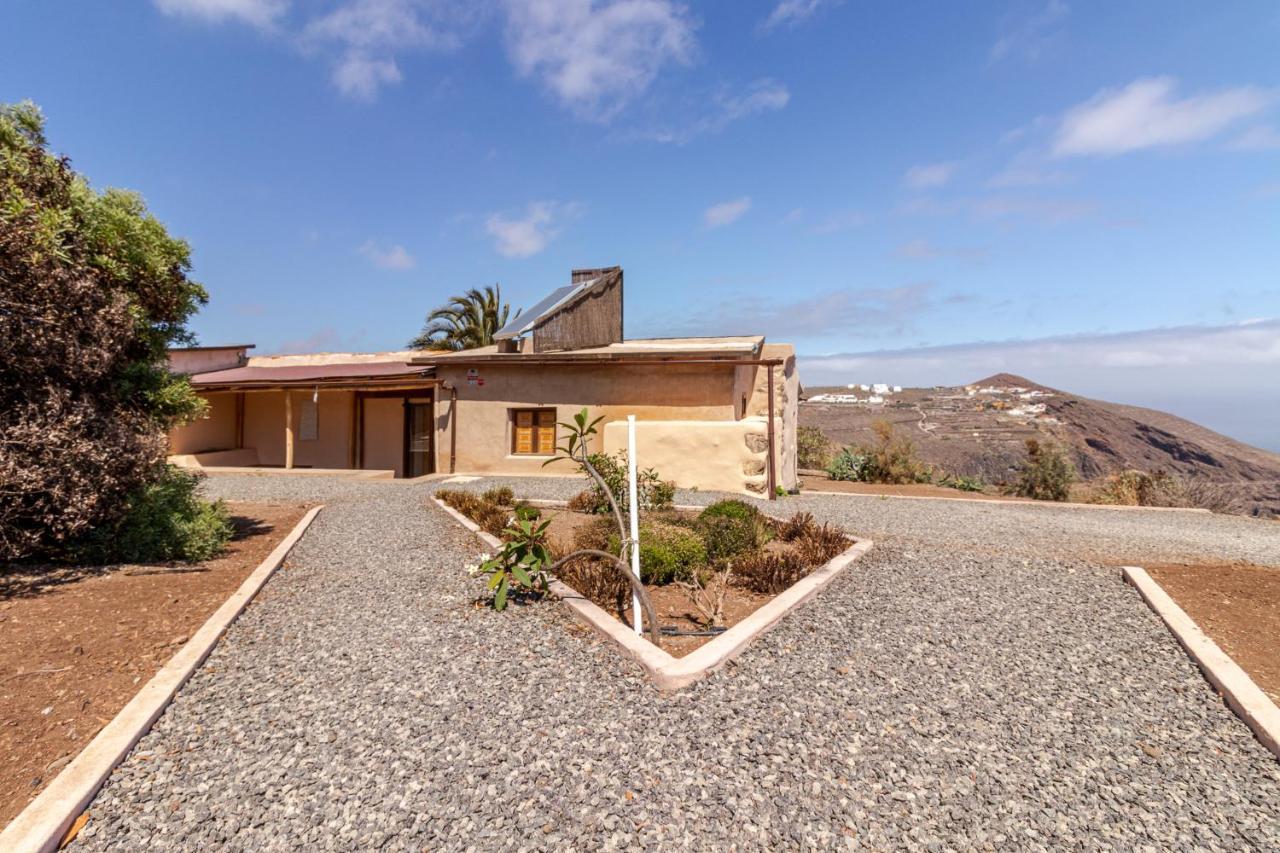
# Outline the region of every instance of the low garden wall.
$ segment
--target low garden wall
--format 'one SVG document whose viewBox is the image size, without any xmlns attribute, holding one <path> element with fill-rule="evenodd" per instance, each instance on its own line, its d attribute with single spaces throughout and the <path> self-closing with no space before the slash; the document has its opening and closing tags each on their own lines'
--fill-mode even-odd
<svg viewBox="0 0 1280 853">
<path fill-rule="evenodd" d="M 734 421 L 636 421 L 637 456 L 640 468 L 654 468 L 664 480 L 672 480 L 681 488 L 763 495 L 767 490 L 767 418 L 752 417 Z M 614 454 L 627 449 L 627 421 L 619 420 L 606 424 L 603 432 L 605 453 Z M 776 454 L 778 484 L 789 488 L 783 469 L 781 453 Z M 781 447 L 782 421 L 775 417 L 775 444 Z"/>
</svg>

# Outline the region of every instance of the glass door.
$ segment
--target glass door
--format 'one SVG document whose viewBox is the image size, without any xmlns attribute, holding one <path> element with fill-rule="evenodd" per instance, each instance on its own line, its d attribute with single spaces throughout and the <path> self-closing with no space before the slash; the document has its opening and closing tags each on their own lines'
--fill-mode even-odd
<svg viewBox="0 0 1280 853">
<path fill-rule="evenodd" d="M 431 473 L 434 469 L 432 449 L 433 435 L 433 404 L 429 402 L 418 402 L 406 401 L 406 442 L 405 477 L 416 477 Z"/>
</svg>

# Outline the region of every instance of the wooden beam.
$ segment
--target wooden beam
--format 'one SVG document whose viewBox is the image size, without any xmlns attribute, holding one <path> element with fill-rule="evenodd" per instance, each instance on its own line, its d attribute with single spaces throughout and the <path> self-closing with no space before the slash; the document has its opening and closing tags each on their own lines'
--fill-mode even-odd
<svg viewBox="0 0 1280 853">
<path fill-rule="evenodd" d="M 285 469 L 292 469 L 294 464 L 294 435 L 292 409 L 292 392 L 285 390 Z"/>
<path fill-rule="evenodd" d="M 235 428 L 234 449 L 243 449 L 244 445 L 245 396 L 244 392 L 236 392 L 235 399 Z"/>
<path fill-rule="evenodd" d="M 767 364 L 768 410 L 767 434 L 768 438 L 767 477 L 768 500 L 772 501 L 777 499 L 776 490 L 777 485 L 775 464 L 775 427 L 774 423 L 775 411 L 774 364 Z"/>
<path fill-rule="evenodd" d="M 357 436 L 358 422 L 357 413 L 359 397 L 359 391 L 352 391 L 351 408 L 349 423 L 348 446 L 348 467 L 353 469 L 357 467 Z"/>
</svg>

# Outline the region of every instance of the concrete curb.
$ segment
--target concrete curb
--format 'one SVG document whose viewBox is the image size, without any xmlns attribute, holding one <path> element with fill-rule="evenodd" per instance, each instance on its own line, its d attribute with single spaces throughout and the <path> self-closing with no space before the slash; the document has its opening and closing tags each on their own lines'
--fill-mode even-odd
<svg viewBox="0 0 1280 853">
<path fill-rule="evenodd" d="M 1243 719 L 1261 743 L 1280 759 L 1280 709 L 1256 684 L 1214 641 L 1210 639 L 1148 573 L 1142 567 L 1126 566 L 1121 568 L 1127 582 L 1133 585 L 1151 608 L 1164 622 L 1174 636 L 1200 668 L 1207 679 L 1223 697 L 1230 708 Z"/>
<path fill-rule="evenodd" d="M 309 510 L 293 529 L 227 600 L 66 767 L 55 778 L 48 787 L 0 832 L 0 851 L 7 853 L 39 853 L 57 849 L 68 830 L 93 799 L 105 780 L 161 715 L 181 687 L 207 657 L 223 634 L 282 563 L 323 507 L 317 506 Z"/>
<path fill-rule="evenodd" d="M 606 639 L 615 643 L 644 669 L 661 690 L 674 691 L 707 677 L 743 652 L 753 641 L 771 628 L 790 611 L 812 598 L 845 568 L 873 548 L 872 540 L 850 538 L 853 544 L 846 550 L 778 595 L 739 623 L 684 657 L 676 658 L 637 634 L 629 627 L 566 584 L 557 580 L 552 582 L 551 589 L 576 616 Z M 501 547 L 501 541 L 479 528 L 475 523 L 440 500 L 432 497 L 434 503 L 496 551 Z M 566 501 L 530 500 L 529 504 L 550 508 L 565 508 Z"/>
</svg>

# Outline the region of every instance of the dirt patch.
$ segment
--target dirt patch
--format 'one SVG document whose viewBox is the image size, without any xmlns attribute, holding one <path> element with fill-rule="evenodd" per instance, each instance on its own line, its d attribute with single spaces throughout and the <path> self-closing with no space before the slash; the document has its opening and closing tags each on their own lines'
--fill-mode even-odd
<svg viewBox="0 0 1280 853">
<path fill-rule="evenodd" d="M 23 568 L 0 570 L 0 827 L 16 816 L 171 657 L 297 524 L 307 508 L 291 504 L 229 503 L 237 531 L 224 556 L 197 565 Z"/>
<path fill-rule="evenodd" d="M 1272 700 L 1280 704 L 1280 569 L 1241 563 L 1229 564 L 1161 564 L 1144 566 L 1149 573 L 1199 626 L 1215 642 L 1243 668 Z"/>
</svg>

